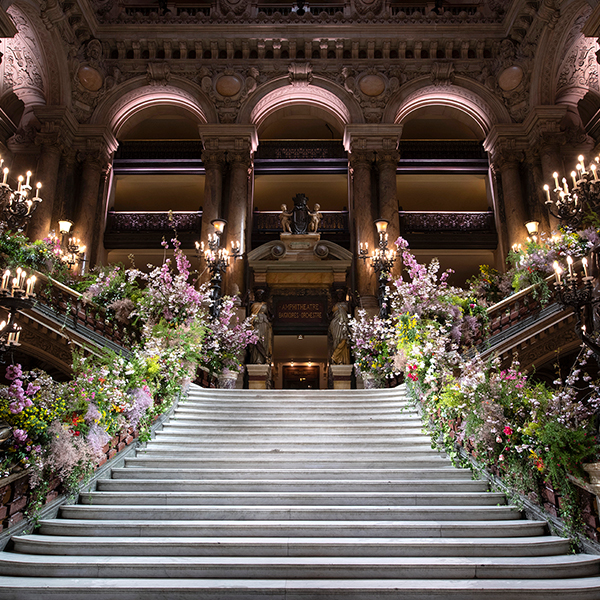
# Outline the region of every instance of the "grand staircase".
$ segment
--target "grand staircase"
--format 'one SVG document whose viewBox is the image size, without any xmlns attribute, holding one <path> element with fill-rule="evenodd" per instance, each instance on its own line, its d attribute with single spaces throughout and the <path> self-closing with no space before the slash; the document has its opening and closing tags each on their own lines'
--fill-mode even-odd
<svg viewBox="0 0 600 600">
<path fill-rule="evenodd" d="M 12 551 L 0 553 L 0 599 L 18 599 L 152 600 L 162 598 L 205 600 L 410 600 L 414 599 L 509 600 L 600 599 L 600 557 L 569 554 L 569 540 L 548 535 L 546 522 L 528 520 L 500 494 L 489 492 L 484 481 L 472 480 L 468 470 L 454 468 L 446 457 L 431 449 L 416 412 L 406 404 L 404 390 L 344 391 L 229 391 L 195 388 L 154 441 L 97 485 L 97 491 L 82 493 L 78 504 L 61 508 L 59 518 L 41 522 L 36 534 L 14 537 Z"/>
</svg>

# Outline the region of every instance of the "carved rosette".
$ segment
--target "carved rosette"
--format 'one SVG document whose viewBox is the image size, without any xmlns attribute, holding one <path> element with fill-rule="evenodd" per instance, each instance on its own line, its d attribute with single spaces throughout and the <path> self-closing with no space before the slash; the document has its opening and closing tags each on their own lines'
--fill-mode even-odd
<svg viewBox="0 0 600 600">
<path fill-rule="evenodd" d="M 238 112 L 242 104 L 252 92 L 256 89 L 259 72 L 255 67 L 250 67 L 246 71 L 229 69 L 217 71 L 204 68 L 197 74 L 202 89 L 217 109 L 221 123 L 232 123 L 236 121 Z"/>
<path fill-rule="evenodd" d="M 369 15 L 375 16 L 382 12 L 383 4 L 383 0 L 352 0 L 352 6 L 353 10 L 360 15 L 364 16 Z"/>
</svg>

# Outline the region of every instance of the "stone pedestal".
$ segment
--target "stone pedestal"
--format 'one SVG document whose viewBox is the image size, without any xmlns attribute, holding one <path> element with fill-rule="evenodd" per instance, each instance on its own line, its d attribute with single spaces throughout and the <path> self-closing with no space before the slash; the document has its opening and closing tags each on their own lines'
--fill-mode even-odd
<svg viewBox="0 0 600 600">
<path fill-rule="evenodd" d="M 249 389 L 267 389 L 271 378 L 271 366 L 266 364 L 247 364 L 246 367 L 248 373 Z"/>
<path fill-rule="evenodd" d="M 330 365 L 330 369 L 332 374 L 333 384 L 333 389 L 351 389 L 352 371 L 354 365 Z"/>
</svg>

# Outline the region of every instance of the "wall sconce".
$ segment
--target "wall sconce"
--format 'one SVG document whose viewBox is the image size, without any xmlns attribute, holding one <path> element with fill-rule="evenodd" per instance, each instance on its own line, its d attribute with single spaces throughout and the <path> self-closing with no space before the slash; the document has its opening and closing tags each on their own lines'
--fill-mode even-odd
<svg viewBox="0 0 600 600">
<path fill-rule="evenodd" d="M 529 235 L 534 236 L 538 234 L 539 226 L 539 222 L 535 221 L 531 221 L 526 223 L 525 222 L 525 226 Z"/>
</svg>

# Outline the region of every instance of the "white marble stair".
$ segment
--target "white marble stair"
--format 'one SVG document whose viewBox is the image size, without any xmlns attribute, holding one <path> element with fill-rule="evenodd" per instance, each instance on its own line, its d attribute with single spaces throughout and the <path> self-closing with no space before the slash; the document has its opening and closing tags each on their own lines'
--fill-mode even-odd
<svg viewBox="0 0 600 600">
<path fill-rule="evenodd" d="M 454 468 L 444 455 L 432 450 L 429 438 L 421 432 L 419 416 L 407 403 L 402 389 L 332 392 L 193 390 L 153 442 L 89 491 L 81 494 L 78 504 L 61 508 L 59 518 L 42 521 L 36 533 L 14 537 L 11 551 L 0 554 L 0 599 L 58 598 L 95 600 L 172 598 L 202 600 L 442 600 L 446 599 L 495 600 L 600 599 L 600 557 L 569 554 L 569 540 L 548 535 L 545 522 L 527 520 L 499 494 L 488 491 L 485 482 L 472 480 L 469 470 Z"/>
</svg>

